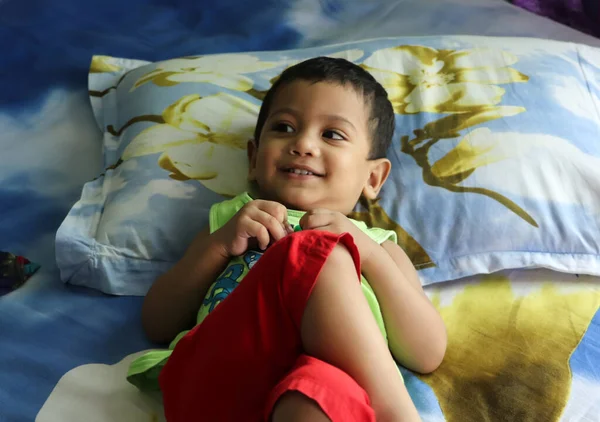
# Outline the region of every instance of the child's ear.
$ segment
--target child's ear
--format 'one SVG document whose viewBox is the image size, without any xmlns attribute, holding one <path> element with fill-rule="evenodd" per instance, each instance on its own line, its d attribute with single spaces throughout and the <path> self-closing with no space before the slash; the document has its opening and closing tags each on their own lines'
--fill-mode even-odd
<svg viewBox="0 0 600 422">
<path fill-rule="evenodd" d="M 252 139 L 247 142 L 247 153 L 249 162 L 249 166 L 248 181 L 254 181 L 256 178 L 255 172 L 256 168 L 257 155 L 258 147 L 255 140 Z"/>
<path fill-rule="evenodd" d="M 376 199 L 384 183 L 388 178 L 391 168 L 391 162 L 386 158 L 380 158 L 382 159 L 371 160 L 369 161 L 370 167 L 370 172 L 363 190 L 363 196 L 371 200 Z"/>
</svg>

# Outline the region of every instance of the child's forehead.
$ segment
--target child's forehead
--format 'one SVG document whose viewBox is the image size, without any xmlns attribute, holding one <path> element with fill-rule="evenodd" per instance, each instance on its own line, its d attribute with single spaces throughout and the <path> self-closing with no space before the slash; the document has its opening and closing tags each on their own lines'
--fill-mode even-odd
<svg viewBox="0 0 600 422">
<path fill-rule="evenodd" d="M 352 86 L 353 85 L 326 81 L 313 81 L 298 79 L 284 84 L 278 88 L 274 96 L 272 105 L 269 114 L 272 114 L 283 108 L 287 109 L 294 106 L 302 111 L 306 109 L 323 108 L 333 113 L 335 112 L 349 114 L 356 118 L 359 116 L 366 121 L 370 113 L 370 105 L 365 99 L 362 93 Z"/>
</svg>

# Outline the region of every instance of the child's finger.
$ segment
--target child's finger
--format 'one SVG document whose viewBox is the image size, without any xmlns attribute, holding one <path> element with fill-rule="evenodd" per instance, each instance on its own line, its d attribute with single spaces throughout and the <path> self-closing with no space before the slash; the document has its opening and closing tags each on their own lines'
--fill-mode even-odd
<svg viewBox="0 0 600 422">
<path fill-rule="evenodd" d="M 259 222 L 251 218 L 245 218 L 242 223 L 237 234 L 238 237 L 248 239 L 256 239 L 257 242 L 262 250 L 266 249 L 269 243 L 270 239 L 269 233 L 265 227 Z"/>
<path fill-rule="evenodd" d="M 271 201 L 261 201 L 258 208 L 263 211 L 269 214 L 281 223 L 287 223 L 287 208 L 283 205 L 279 203 Z"/>
<path fill-rule="evenodd" d="M 256 237 L 258 241 L 259 246 L 261 250 L 266 250 L 270 242 L 270 237 L 267 229 L 263 226 L 259 231 Z"/>
<path fill-rule="evenodd" d="M 288 235 L 294 233 L 294 231 L 295 231 L 293 226 L 287 222 L 284 223 L 284 228 L 286 232 Z"/>
<path fill-rule="evenodd" d="M 307 230 L 316 229 L 320 227 L 326 226 L 330 224 L 332 219 L 331 214 L 321 213 L 320 214 L 306 213 L 300 220 L 300 225 L 303 230 Z"/>
<path fill-rule="evenodd" d="M 256 238 L 258 245 L 261 250 L 266 250 L 270 242 L 270 236 L 268 230 L 259 222 L 254 220 L 251 224 L 249 232 L 250 237 Z"/>
<path fill-rule="evenodd" d="M 276 231 L 271 233 L 276 241 L 281 239 L 285 235 L 293 233 L 294 231 L 293 227 L 289 224 L 288 219 L 287 209 L 284 205 L 277 202 L 271 201 L 261 201 L 263 200 L 257 202 L 257 210 L 265 212 L 272 216 L 281 223 L 283 230 L 283 236 L 280 235 L 278 229 L 273 229 Z"/>
<path fill-rule="evenodd" d="M 268 232 L 274 241 L 278 241 L 287 235 L 286 231 L 282 223 L 279 221 L 272 215 L 264 211 L 259 210 L 253 217 L 254 220 L 257 221 L 266 228 Z"/>
</svg>

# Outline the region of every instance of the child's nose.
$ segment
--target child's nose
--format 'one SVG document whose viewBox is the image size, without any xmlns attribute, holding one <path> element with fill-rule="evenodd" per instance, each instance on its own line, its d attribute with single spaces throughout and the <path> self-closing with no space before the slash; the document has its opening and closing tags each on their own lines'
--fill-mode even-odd
<svg viewBox="0 0 600 422">
<path fill-rule="evenodd" d="M 318 144 L 312 135 L 307 133 L 299 133 L 295 139 L 291 146 L 290 152 L 292 155 L 305 156 L 314 156 L 318 155 Z"/>
</svg>

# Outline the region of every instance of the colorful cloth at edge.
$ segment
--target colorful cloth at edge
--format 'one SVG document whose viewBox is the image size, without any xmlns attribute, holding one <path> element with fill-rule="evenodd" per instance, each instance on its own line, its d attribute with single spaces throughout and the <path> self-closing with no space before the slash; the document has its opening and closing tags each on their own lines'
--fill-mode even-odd
<svg viewBox="0 0 600 422">
<path fill-rule="evenodd" d="M 0 251 L 0 296 L 8 293 L 24 284 L 40 267 L 40 265 L 32 262 L 24 257 L 15 255 L 11 253 Z"/>
</svg>

